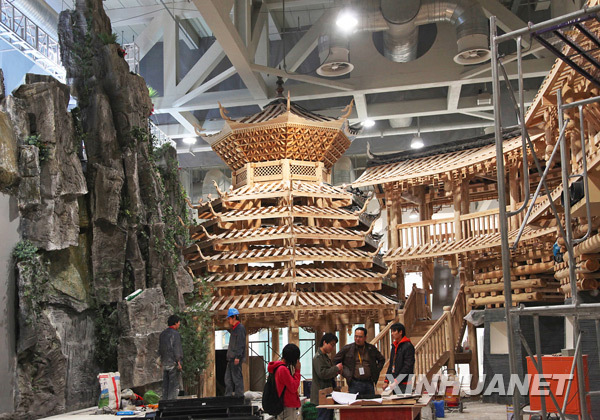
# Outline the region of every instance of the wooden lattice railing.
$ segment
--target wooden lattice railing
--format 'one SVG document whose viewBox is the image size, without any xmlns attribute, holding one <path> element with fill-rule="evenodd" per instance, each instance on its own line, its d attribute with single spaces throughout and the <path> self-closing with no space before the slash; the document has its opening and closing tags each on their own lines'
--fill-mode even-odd
<svg viewBox="0 0 600 420">
<path fill-rule="evenodd" d="M 408 248 L 432 243 L 452 242 L 456 240 L 456 223 L 454 218 L 444 218 L 446 219 L 429 220 L 411 223 L 405 223 L 397 226 L 399 234 L 400 248 Z M 498 233 L 499 231 L 498 209 L 468 214 L 460 216 L 460 223 L 463 240 L 464 239 Z"/>
<path fill-rule="evenodd" d="M 451 242 L 455 240 L 454 218 L 446 218 L 437 220 L 429 220 L 398 225 L 400 244 L 400 248 L 407 248 L 422 245 L 429 243 L 444 242 Z"/>
<path fill-rule="evenodd" d="M 499 210 L 496 209 L 486 211 L 468 214 L 460 216 L 461 225 L 463 238 L 468 238 L 485 235 L 497 233 L 499 232 Z"/>
<path fill-rule="evenodd" d="M 426 375 L 430 379 L 432 375 L 438 371 L 449 359 L 453 357 L 462 337 L 466 323 L 463 318 L 466 314 L 466 301 L 464 292 L 462 286 L 451 308 L 445 307 L 444 313 L 428 331 L 415 347 L 415 375 Z"/>
</svg>

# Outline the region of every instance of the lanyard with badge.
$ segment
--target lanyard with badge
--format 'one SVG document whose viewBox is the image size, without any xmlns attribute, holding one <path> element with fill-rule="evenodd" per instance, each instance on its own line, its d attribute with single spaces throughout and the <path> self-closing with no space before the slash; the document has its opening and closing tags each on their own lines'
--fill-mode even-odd
<svg viewBox="0 0 600 420">
<path fill-rule="evenodd" d="M 361 376 L 365 375 L 365 371 L 363 365 L 363 363 L 360 351 L 357 347 L 358 358 L 359 356 L 360 365 L 358 371 L 360 376 Z"/>
</svg>

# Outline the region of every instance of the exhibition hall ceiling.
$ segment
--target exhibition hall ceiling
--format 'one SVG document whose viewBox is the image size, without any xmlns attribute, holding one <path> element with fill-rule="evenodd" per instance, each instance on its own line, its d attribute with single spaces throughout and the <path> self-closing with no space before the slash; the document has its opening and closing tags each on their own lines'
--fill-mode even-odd
<svg viewBox="0 0 600 420">
<path fill-rule="evenodd" d="M 566 13 L 579 6 L 578 1 L 522 0 L 377 0 L 355 1 L 325 0 L 105 0 L 104 6 L 121 43 L 135 42 L 140 48 L 141 74 L 156 91 L 154 120 L 164 133 L 176 141 L 180 153 L 209 151 L 209 147 L 195 133 L 197 127 L 209 134 L 218 131 L 223 125 L 218 102 L 230 111 L 228 116 L 235 118 L 256 112 L 276 97 L 276 77 L 282 76 L 293 101 L 314 112 L 335 117 L 353 99 L 355 108 L 350 117 L 352 124 L 363 124 L 364 128 L 349 153 L 365 154 L 367 140 L 374 151 L 383 153 L 407 149 L 411 139 L 419 130 L 427 146 L 483 134 L 494 122 L 491 94 L 491 68 L 489 58 L 489 15 L 497 16 L 501 32 L 513 30 Z M 527 38 L 522 39 L 525 103 L 530 102 L 554 62 L 554 57 Z M 508 75 L 517 87 L 516 44 L 511 42 L 501 46 Z M 506 124 L 516 123 L 509 101 L 503 103 Z M 347 13 L 354 14 L 356 26 L 351 29 L 352 19 L 339 26 L 335 23 Z"/>
</svg>

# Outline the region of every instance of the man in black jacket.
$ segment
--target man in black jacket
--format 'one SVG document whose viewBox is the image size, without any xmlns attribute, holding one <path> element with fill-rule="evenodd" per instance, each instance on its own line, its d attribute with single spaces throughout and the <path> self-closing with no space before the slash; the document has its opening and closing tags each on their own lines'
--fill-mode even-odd
<svg viewBox="0 0 600 420">
<path fill-rule="evenodd" d="M 175 315 L 171 315 L 167 320 L 168 327 L 159 335 L 159 351 L 163 372 L 162 390 L 163 390 L 162 398 L 166 400 L 176 399 L 179 392 L 180 380 L 180 373 L 182 369 L 182 364 L 183 353 L 180 333 L 178 331 L 181 322 L 179 316 Z"/>
<path fill-rule="evenodd" d="M 239 311 L 235 308 L 229 308 L 227 318 L 228 322 L 231 327 L 228 349 L 226 355 L 227 363 L 225 375 L 225 396 L 244 396 L 244 388 L 242 370 L 242 364 L 245 360 L 246 356 L 246 330 L 239 320 Z"/>
<path fill-rule="evenodd" d="M 375 394 L 375 390 L 374 385 L 378 379 L 385 362 L 385 358 L 374 345 L 366 342 L 366 338 L 367 330 L 361 326 L 355 329 L 354 342 L 343 347 L 333 358 L 333 364 L 342 363 L 343 367 L 342 371 L 342 375 L 348 383 L 350 393 L 357 393 L 365 395 L 371 395 Z"/>
<path fill-rule="evenodd" d="M 390 328 L 393 341 L 391 348 L 390 358 L 390 362 L 386 373 L 385 386 L 389 386 L 393 390 L 397 385 L 401 392 L 405 394 L 409 379 L 409 375 L 414 374 L 415 356 L 415 349 L 409 338 L 406 337 L 405 326 L 400 323 L 395 323 Z M 393 379 L 390 385 L 390 379 Z"/>
</svg>

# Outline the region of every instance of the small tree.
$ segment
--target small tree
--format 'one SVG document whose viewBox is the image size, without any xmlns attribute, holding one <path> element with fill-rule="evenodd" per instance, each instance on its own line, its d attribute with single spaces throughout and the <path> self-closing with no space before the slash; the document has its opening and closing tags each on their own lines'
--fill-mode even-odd
<svg viewBox="0 0 600 420">
<path fill-rule="evenodd" d="M 209 355 L 209 334 L 213 334 L 212 325 L 212 314 L 210 311 L 210 305 L 212 301 L 212 288 L 208 286 L 203 279 L 195 279 L 195 288 L 194 292 L 189 299 L 184 310 L 179 315 L 181 319 L 180 333 L 182 337 L 182 344 L 184 356 L 183 369 L 183 380 L 186 387 L 190 387 L 187 391 L 199 389 L 201 375 L 206 368 Z"/>
</svg>

